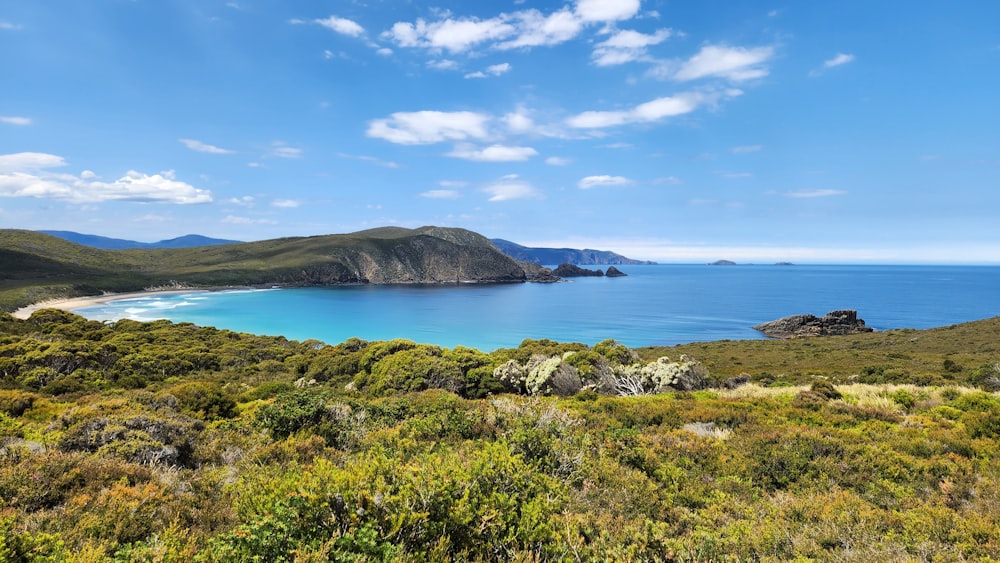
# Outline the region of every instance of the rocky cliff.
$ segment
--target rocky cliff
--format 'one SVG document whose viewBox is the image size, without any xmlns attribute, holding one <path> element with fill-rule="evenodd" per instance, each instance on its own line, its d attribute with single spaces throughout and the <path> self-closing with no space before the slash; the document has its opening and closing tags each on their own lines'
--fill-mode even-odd
<svg viewBox="0 0 1000 563">
<path fill-rule="evenodd" d="M 865 321 L 857 317 L 857 310 L 837 310 L 829 313 L 822 317 L 809 314 L 791 316 L 768 322 L 752 327 L 772 338 L 786 339 L 813 336 L 825 336 L 855 334 L 874 331 L 865 325 Z"/>
</svg>

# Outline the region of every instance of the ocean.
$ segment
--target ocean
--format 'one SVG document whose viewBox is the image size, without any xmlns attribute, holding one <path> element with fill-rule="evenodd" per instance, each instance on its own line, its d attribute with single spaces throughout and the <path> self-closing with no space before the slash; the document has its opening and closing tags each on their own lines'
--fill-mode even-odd
<svg viewBox="0 0 1000 563">
<path fill-rule="evenodd" d="M 446 347 L 465 346 L 487 351 L 516 345 L 528 338 L 594 344 L 609 337 L 631 347 L 733 339 L 763 339 L 751 326 L 785 316 L 810 313 L 819 316 L 836 309 L 855 309 L 873 329 L 930 328 L 1000 315 L 1000 267 L 988 266 L 646 265 L 618 267 L 629 276 L 620 278 L 574 278 L 564 283 L 546 284 L 357 286 L 204 292 L 144 296 L 76 310 L 79 315 L 98 320 L 146 320 L 165 319 L 258 334 L 281 335 L 294 340 L 316 339 L 333 345 L 354 336 L 367 340 L 407 339 Z"/>
</svg>

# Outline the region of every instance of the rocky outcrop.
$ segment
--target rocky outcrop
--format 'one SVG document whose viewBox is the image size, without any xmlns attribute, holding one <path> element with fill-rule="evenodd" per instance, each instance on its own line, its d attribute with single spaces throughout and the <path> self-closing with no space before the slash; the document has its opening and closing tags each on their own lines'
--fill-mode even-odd
<svg viewBox="0 0 1000 563">
<path fill-rule="evenodd" d="M 718 260 L 710 263 L 709 265 L 713 265 L 717 266 L 721 265 L 726 266 L 736 265 L 736 263 L 732 261 L 723 259 L 724 260 Z"/>
<path fill-rule="evenodd" d="M 814 336 L 826 336 L 854 334 L 872 332 L 872 328 L 866 326 L 863 319 L 858 318 L 856 310 L 837 310 L 820 317 L 811 314 L 790 316 L 758 325 L 753 328 L 772 338 L 787 339 Z"/>
<path fill-rule="evenodd" d="M 572 264 L 564 263 L 558 266 L 553 272 L 553 274 L 559 277 L 596 277 L 603 276 L 604 272 L 600 269 L 592 270 L 586 269 Z"/>
<path fill-rule="evenodd" d="M 622 272 L 615 267 L 614 266 L 610 266 L 605 273 L 606 277 L 623 277 L 628 275 Z"/>
</svg>

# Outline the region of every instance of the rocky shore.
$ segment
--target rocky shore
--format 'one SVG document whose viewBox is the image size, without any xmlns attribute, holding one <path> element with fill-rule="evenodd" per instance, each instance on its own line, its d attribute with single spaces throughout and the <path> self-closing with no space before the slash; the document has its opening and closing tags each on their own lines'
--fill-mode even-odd
<svg viewBox="0 0 1000 563">
<path fill-rule="evenodd" d="M 865 325 L 865 320 L 858 318 L 857 310 L 835 310 L 821 317 L 809 314 L 790 316 L 757 325 L 752 328 L 763 333 L 770 338 L 787 339 L 814 336 L 828 336 L 854 334 L 872 332 L 873 329 Z"/>
</svg>

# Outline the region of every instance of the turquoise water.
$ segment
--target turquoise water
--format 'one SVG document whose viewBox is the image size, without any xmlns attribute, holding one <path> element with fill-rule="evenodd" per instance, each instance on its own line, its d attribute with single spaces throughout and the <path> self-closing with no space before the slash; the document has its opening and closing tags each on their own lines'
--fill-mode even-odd
<svg viewBox="0 0 1000 563">
<path fill-rule="evenodd" d="M 429 286 L 368 286 L 205 292 L 128 299 L 76 311 L 83 316 L 100 320 L 131 318 L 138 320 L 168 319 L 246 332 L 336 343 L 355 336 L 368 340 L 402 338 L 449 347 L 460 345 L 486 350 L 516 346 L 525 338 L 547 338 L 592 344 L 610 337 L 630 346 L 667 345 L 698 341 L 762 338 L 751 326 L 783 316 L 806 313 L 821 315 L 836 309 L 856 309 L 868 325 L 878 330 L 894 328 L 928 328 L 1000 315 L 1000 267 L 904 266 L 754 266 L 658 265 L 620 267 L 630 276 L 622 278 L 576 278 L 566 283 L 538 284 Z"/>
</svg>

